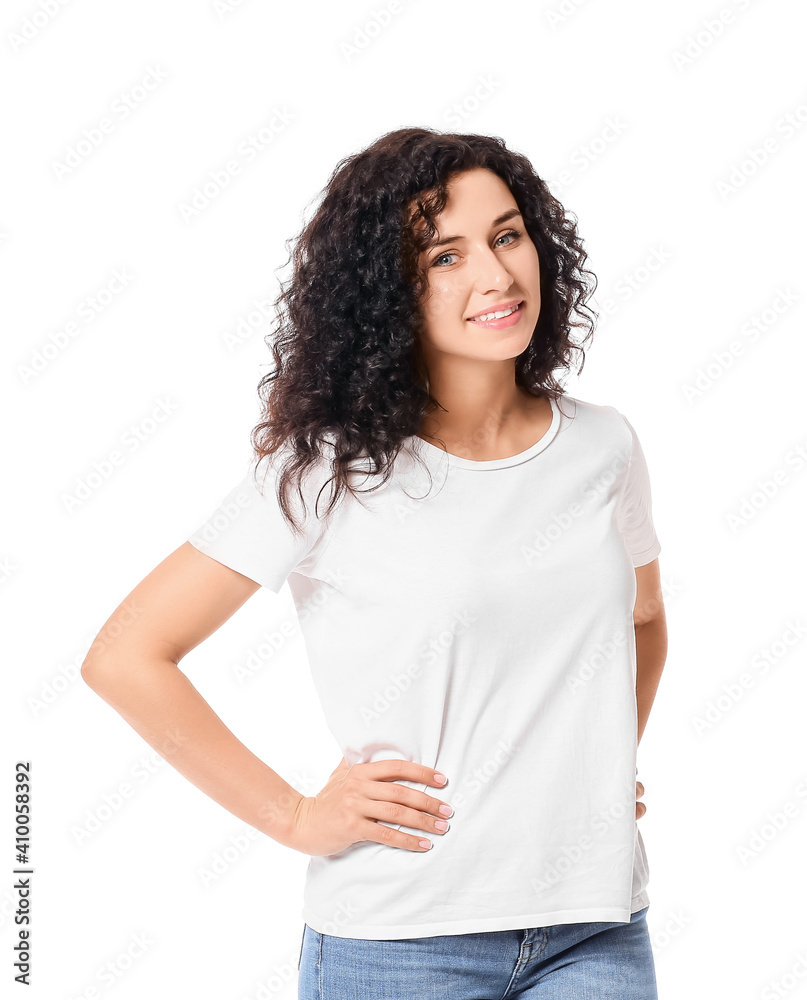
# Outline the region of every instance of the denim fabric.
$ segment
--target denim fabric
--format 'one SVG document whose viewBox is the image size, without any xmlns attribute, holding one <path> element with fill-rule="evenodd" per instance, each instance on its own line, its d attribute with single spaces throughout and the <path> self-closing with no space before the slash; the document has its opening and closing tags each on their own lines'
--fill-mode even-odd
<svg viewBox="0 0 807 1000">
<path fill-rule="evenodd" d="M 515 997 L 545 1000 L 658 1000 L 655 969 L 646 920 L 647 907 L 633 913 L 629 923 L 601 922 L 562 924 L 540 928 L 388 940 L 368 940 L 320 934 L 304 924 L 299 963 L 299 1000 L 457 1000 L 508 1000 Z"/>
</svg>

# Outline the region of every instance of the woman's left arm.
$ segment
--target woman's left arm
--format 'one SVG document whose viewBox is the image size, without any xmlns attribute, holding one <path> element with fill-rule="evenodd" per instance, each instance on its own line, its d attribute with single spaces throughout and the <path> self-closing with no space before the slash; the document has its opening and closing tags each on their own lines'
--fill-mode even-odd
<svg viewBox="0 0 807 1000">
<path fill-rule="evenodd" d="M 637 674 L 636 688 L 638 723 L 637 743 L 641 740 L 661 677 L 667 654 L 667 632 L 665 612 L 661 590 L 659 564 L 657 558 L 648 564 L 635 568 L 637 590 L 633 616 L 636 641 Z"/>
</svg>

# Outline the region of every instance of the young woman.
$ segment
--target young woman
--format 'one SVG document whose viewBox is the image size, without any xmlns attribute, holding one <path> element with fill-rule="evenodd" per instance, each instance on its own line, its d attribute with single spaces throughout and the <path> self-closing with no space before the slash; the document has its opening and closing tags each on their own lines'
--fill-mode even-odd
<svg viewBox="0 0 807 1000">
<path fill-rule="evenodd" d="M 590 273 L 575 225 L 527 160 L 497 138 L 408 128 L 390 133 L 336 167 L 317 211 L 296 242 L 292 279 L 279 297 L 273 371 L 260 382 L 263 417 L 252 433 L 255 464 L 193 535 L 145 578 L 110 619 L 81 669 L 83 678 L 187 778 L 231 812 L 279 842 L 309 855 L 299 968 L 300 997 L 336 1000 L 519 997 L 651 1000 L 658 995 L 647 927 L 647 863 L 638 825 L 636 753 L 666 658 L 666 630 L 647 465 L 633 426 L 616 408 L 568 396 L 554 377 L 593 334 Z M 238 741 L 177 667 L 184 656 L 224 623 L 262 585 L 277 593 L 287 580 L 297 605 L 316 691 L 344 757 L 318 795 L 303 796 Z M 131 601 L 141 613 L 117 627 Z"/>
</svg>

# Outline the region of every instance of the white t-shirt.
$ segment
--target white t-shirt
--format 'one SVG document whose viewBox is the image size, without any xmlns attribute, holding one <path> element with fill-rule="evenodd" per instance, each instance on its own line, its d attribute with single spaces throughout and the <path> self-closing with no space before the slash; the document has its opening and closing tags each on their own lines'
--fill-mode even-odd
<svg viewBox="0 0 807 1000">
<path fill-rule="evenodd" d="M 312 676 L 326 720 L 349 764 L 395 757 L 421 762 L 449 776 L 444 787 L 402 782 L 448 802 L 455 808 L 445 835 L 401 826 L 405 832 L 431 838 L 433 848 L 423 854 L 363 840 L 334 855 L 309 858 L 302 918 L 314 931 L 344 937 L 387 939 L 480 932 L 593 921 L 629 922 L 631 913 L 647 905 L 648 864 L 635 817 L 637 728 L 635 640 L 632 615 L 636 592 L 635 568 L 651 561 L 661 552 L 652 521 L 649 473 L 635 430 L 619 410 L 564 395 L 552 405 L 552 426 L 536 444 L 512 457 L 482 462 L 460 458 L 413 435 L 396 459 L 394 477 L 359 502 L 347 493 L 327 522 L 314 518 L 313 501 L 330 474 L 330 463 L 321 460 L 303 487 L 308 512 L 305 537 L 294 539 L 275 497 L 276 472 L 264 458 L 255 484 L 251 470 L 189 540 L 196 548 L 277 593 L 287 579 L 299 614 Z M 382 476 L 354 475 L 359 489 L 378 484 Z M 320 515 L 330 496 L 330 483 L 320 495 Z M 433 477 L 412 456 L 417 448 Z"/>
</svg>

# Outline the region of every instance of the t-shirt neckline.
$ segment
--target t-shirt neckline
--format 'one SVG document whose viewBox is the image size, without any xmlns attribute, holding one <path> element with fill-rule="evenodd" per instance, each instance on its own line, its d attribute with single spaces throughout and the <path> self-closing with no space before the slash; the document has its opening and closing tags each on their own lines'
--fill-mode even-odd
<svg viewBox="0 0 807 1000">
<path fill-rule="evenodd" d="M 476 471 L 487 471 L 510 467 L 526 462 L 541 452 L 549 445 L 556 435 L 559 428 L 561 413 L 556 401 L 553 397 L 548 397 L 552 408 L 552 420 L 549 428 L 539 440 L 525 450 L 512 456 L 496 459 L 479 461 L 455 455 L 415 435 L 414 440 L 423 450 L 425 454 L 435 459 L 442 461 L 448 460 L 448 464 L 454 467 Z"/>
</svg>

